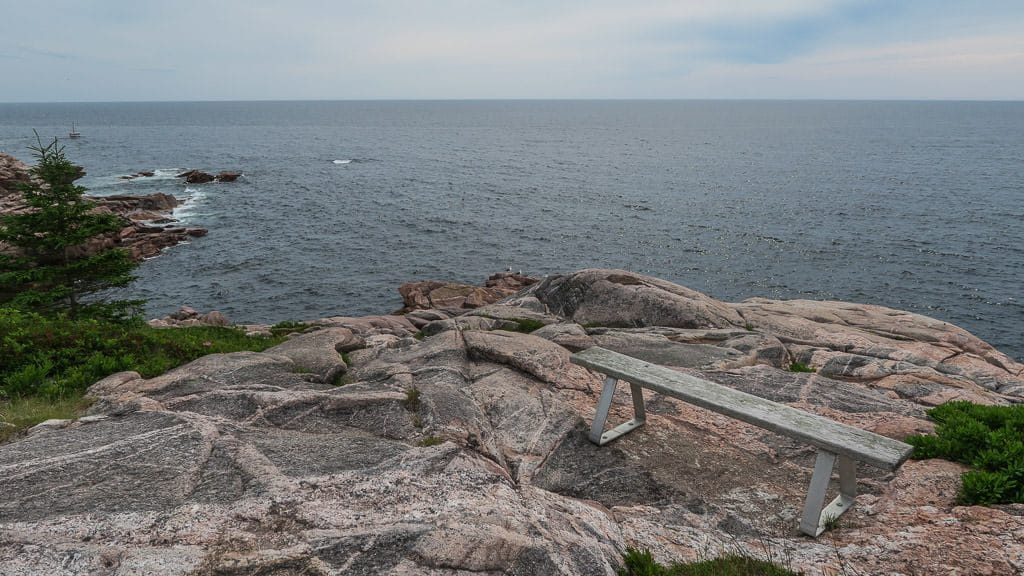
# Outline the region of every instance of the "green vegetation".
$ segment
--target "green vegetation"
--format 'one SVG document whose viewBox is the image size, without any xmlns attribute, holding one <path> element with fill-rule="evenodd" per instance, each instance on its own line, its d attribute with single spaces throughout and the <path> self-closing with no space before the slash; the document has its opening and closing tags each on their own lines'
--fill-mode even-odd
<svg viewBox="0 0 1024 576">
<path fill-rule="evenodd" d="M 532 319 L 518 319 L 514 320 L 517 324 L 515 331 L 523 333 L 531 333 L 545 325 L 543 322 Z"/>
<path fill-rule="evenodd" d="M 742 554 L 730 554 L 718 558 L 688 563 L 677 563 L 667 566 L 657 563 L 649 551 L 627 548 L 627 553 L 623 556 L 624 566 L 618 572 L 619 576 L 800 576 L 800 572 L 795 572 L 764 560 L 759 560 Z"/>
<path fill-rule="evenodd" d="M 130 274 L 137 265 L 125 250 L 114 247 L 97 250 L 83 248 L 90 239 L 120 231 L 123 226 L 121 218 L 113 214 L 93 212 L 94 204 L 83 199 L 84 188 L 72 184 L 84 172 L 66 158 L 57 140 L 45 146 L 37 136 L 38 146 L 31 148 L 38 162 L 31 170 L 32 181 L 18 186 L 29 210 L 0 218 L 0 241 L 16 249 L 0 254 L 0 306 L 51 314 L 64 314 L 72 320 L 82 317 L 125 318 L 135 313 L 140 302 L 123 300 L 106 301 L 99 295 L 108 289 L 125 287 L 135 278 Z"/>
<path fill-rule="evenodd" d="M 962 504 L 992 505 L 997 504 L 1024 503 L 1024 405 L 1002 406 L 983 406 L 964 401 L 953 401 L 928 410 L 928 416 L 937 423 L 935 435 L 914 435 L 904 440 L 915 447 L 913 457 L 917 459 L 942 458 L 970 465 L 973 469 L 963 475 L 958 501 Z"/>
<path fill-rule="evenodd" d="M 420 400 L 421 392 L 417 387 L 413 386 L 406 390 L 406 397 L 402 402 L 403 407 L 410 412 L 417 412 L 421 405 L 421 398 Z"/>
<path fill-rule="evenodd" d="M 170 329 L 155 329 L 141 322 L 116 322 L 91 318 L 74 320 L 61 316 L 53 317 L 7 308 L 0 308 L 0 394 L 9 398 L 31 396 L 58 398 L 83 390 L 97 380 L 117 371 L 135 370 L 145 377 L 156 376 L 171 368 L 207 354 L 251 350 L 261 350 L 280 342 L 280 338 L 246 336 L 241 330 L 221 327 L 190 327 Z"/>
<path fill-rule="evenodd" d="M 792 372 L 807 373 L 812 373 L 816 372 L 816 369 L 806 364 L 799 362 L 792 362 L 788 367 L 788 371 Z"/>
<path fill-rule="evenodd" d="M 270 327 L 271 334 L 275 336 L 284 336 L 288 334 L 299 332 L 300 333 L 305 331 L 310 326 L 307 324 L 302 322 L 288 321 L 282 321 Z"/>
<path fill-rule="evenodd" d="M 7 401 L 0 401 L 0 443 L 15 436 L 23 430 L 44 421 L 52 419 L 73 419 L 90 404 L 79 395 L 74 395 L 69 397 L 54 400 L 34 397 L 19 398 Z"/>
<path fill-rule="evenodd" d="M 248 337 L 240 330 L 218 327 L 192 327 L 173 329 L 154 329 L 134 317 L 141 302 L 105 298 L 111 289 L 126 287 L 133 279 L 131 272 L 136 265 L 125 250 L 117 248 L 84 249 L 90 240 L 120 231 L 123 225 L 119 216 L 93 212 L 94 205 L 82 199 L 85 189 L 72 183 L 84 173 L 66 158 L 57 141 L 32 148 L 38 164 L 30 170 L 34 181 L 19 187 L 29 211 L 0 217 L 0 279 L 0 442 L 46 419 L 71 419 L 87 406 L 83 393 L 91 384 L 115 372 L 133 370 L 148 378 L 207 354 L 251 350 L 260 351 L 283 340 L 279 337 Z"/>
<path fill-rule="evenodd" d="M 0 308 L 0 421 L 15 425 L 13 432 L 54 416 L 41 408 L 48 403 L 58 412 L 79 403 L 86 388 L 98 380 L 118 371 L 133 370 L 148 378 L 207 354 L 251 350 L 260 351 L 280 342 L 282 338 L 246 336 L 241 330 L 221 327 L 190 327 L 170 329 L 155 329 L 139 321 L 115 321 L 92 318 L 73 319 L 62 315 L 52 317 L 11 308 Z"/>
<path fill-rule="evenodd" d="M 840 526 L 840 516 L 836 515 L 827 515 L 824 520 L 824 527 L 825 531 L 832 531 L 838 529 Z"/>
<path fill-rule="evenodd" d="M 435 436 L 428 436 L 419 442 L 418 445 L 422 447 L 429 447 L 441 444 L 444 440 Z"/>
</svg>

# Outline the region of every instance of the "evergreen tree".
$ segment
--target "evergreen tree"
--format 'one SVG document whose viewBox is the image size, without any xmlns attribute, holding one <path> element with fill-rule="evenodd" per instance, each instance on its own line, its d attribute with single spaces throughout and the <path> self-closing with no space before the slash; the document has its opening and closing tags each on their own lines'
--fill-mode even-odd
<svg viewBox="0 0 1024 576">
<path fill-rule="evenodd" d="M 113 288 L 126 287 L 134 278 L 130 272 L 137 266 L 125 249 L 108 248 L 88 253 L 85 249 L 86 241 L 97 236 L 119 231 L 124 226 L 118 215 L 93 212 L 94 204 L 83 199 L 84 188 L 73 183 L 83 175 L 80 168 L 69 161 L 57 140 L 45 146 L 37 136 L 38 146 L 31 147 L 38 162 L 31 170 L 32 181 L 19 187 L 29 211 L 0 218 L 0 243 L 8 246 L 0 246 L 0 305 L 33 310 L 44 313 L 65 313 L 73 319 L 84 314 L 121 317 L 131 312 L 138 302 L 121 300 L 105 301 L 97 293 Z"/>
</svg>

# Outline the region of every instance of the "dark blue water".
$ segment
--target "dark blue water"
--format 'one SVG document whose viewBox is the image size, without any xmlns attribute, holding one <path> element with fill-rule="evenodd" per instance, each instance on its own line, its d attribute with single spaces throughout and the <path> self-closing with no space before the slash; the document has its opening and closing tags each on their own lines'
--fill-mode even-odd
<svg viewBox="0 0 1024 576">
<path fill-rule="evenodd" d="M 233 321 L 271 321 L 388 312 L 400 306 L 397 285 L 413 279 L 448 279 L 475 283 L 508 266 L 536 275 L 593 267 L 619 267 L 664 278 L 730 301 L 751 297 L 835 299 L 875 303 L 917 312 L 959 324 L 1019 359 L 1024 357 L 1024 181 L 1024 103 L 943 102 L 487 101 L 439 102 L 171 103 L 0 105 L 0 150 L 28 160 L 33 127 L 44 137 L 66 134 L 73 120 L 85 138 L 66 142 L 68 156 L 89 171 L 82 183 L 95 194 L 165 192 L 192 199 L 180 216 L 190 225 L 210 228 L 210 235 L 142 264 L 132 295 L 149 299 L 149 315 L 161 315 L 183 304 L 224 311 Z M 243 171 L 240 182 L 187 186 L 172 178 L 120 181 L 118 175 L 157 168 L 167 174 L 185 168 Z"/>
</svg>

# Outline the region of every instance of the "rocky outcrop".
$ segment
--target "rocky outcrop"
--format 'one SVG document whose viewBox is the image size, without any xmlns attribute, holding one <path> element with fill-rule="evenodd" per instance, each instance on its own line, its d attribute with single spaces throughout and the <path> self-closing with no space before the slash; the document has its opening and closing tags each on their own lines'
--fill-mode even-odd
<svg viewBox="0 0 1024 576">
<path fill-rule="evenodd" d="M 689 560 L 735 550 L 773 558 L 810 574 L 1017 574 L 1024 570 L 1024 506 L 958 506 L 955 500 L 961 466 L 938 460 L 909 462 L 892 475 L 866 467 L 858 469 L 859 501 L 836 528 L 815 541 L 798 534 L 797 525 L 815 452 L 799 442 L 657 394 L 647 393 L 647 426 L 603 448 L 585 440 L 603 378 L 567 362 L 572 349 L 598 344 L 894 438 L 932 429 L 923 414 L 930 401 L 885 378 L 927 368 L 934 394 L 955 391 L 993 403 L 1019 402 L 1022 366 L 953 326 L 891 310 L 838 303 L 768 302 L 723 303 L 664 281 L 620 271 L 589 270 L 547 280 L 470 314 L 324 318 L 275 348 L 259 353 L 211 355 L 150 380 L 129 372 L 114 375 L 92 386 L 90 417 L 47 425 L 0 447 L 0 566 L 9 574 L 613 574 L 627 545 L 651 549 L 659 560 Z M 631 404 L 623 389 L 612 404 L 612 420 L 629 418 Z M 812 374 L 783 370 L 796 358 L 819 368 Z M 841 368 L 838 353 L 864 358 Z M 878 376 L 886 362 L 901 363 L 889 376 Z M 829 336 L 834 329 L 850 336 L 849 343 Z"/>
<path fill-rule="evenodd" d="M 158 328 L 167 328 L 193 326 L 227 326 L 230 324 L 227 318 L 220 312 L 215 310 L 204 314 L 188 306 L 182 306 L 176 311 L 161 319 L 154 319 L 147 322 L 150 326 Z"/>
<path fill-rule="evenodd" d="M 223 171 L 215 175 L 199 170 L 192 169 L 177 175 L 178 178 L 184 178 L 186 183 L 195 184 L 199 184 L 213 182 L 233 182 L 243 175 L 241 172 L 227 171 Z"/>
<path fill-rule="evenodd" d="M 582 325 L 621 326 L 625 327 L 658 326 L 686 328 L 717 328 L 740 327 L 744 325 L 742 317 L 728 305 L 693 290 L 654 278 L 622 271 L 584 270 L 571 275 L 548 277 L 531 292 L 552 312 Z"/>
<path fill-rule="evenodd" d="M 214 181 L 215 177 L 214 175 L 198 170 L 190 170 L 177 175 L 178 178 L 184 178 L 186 183 L 206 183 Z"/>
<path fill-rule="evenodd" d="M 11 156 L 0 153 L 0 200 L 16 192 L 19 185 L 30 182 L 29 172 L 30 167 L 23 162 Z"/>
<path fill-rule="evenodd" d="M 110 248 L 125 248 L 134 260 L 141 260 L 158 255 L 163 249 L 207 234 L 207 229 L 177 226 L 169 214 L 180 203 L 174 196 L 162 193 L 155 194 L 140 196 L 121 195 L 98 197 L 85 196 L 87 200 L 96 204 L 95 211 L 110 213 L 120 216 L 124 221 L 124 226 L 119 232 L 93 238 L 76 250 L 80 254 L 90 254 Z M 29 167 L 12 157 L 0 154 L 0 216 L 21 212 L 27 209 L 17 188 L 17 183 L 30 181 Z M 138 173 L 143 177 L 147 173 Z"/>
<path fill-rule="evenodd" d="M 398 289 L 405 305 L 400 312 L 408 312 L 420 309 L 434 309 L 449 314 L 457 314 L 492 303 L 516 293 L 523 288 L 538 282 L 535 278 L 509 272 L 491 275 L 483 287 L 456 283 L 436 281 L 419 281 L 402 284 Z"/>
</svg>

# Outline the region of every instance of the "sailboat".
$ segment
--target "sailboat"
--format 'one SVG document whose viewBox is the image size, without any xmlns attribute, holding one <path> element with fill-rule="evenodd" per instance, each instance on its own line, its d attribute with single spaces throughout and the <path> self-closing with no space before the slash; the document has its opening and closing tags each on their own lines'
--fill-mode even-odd
<svg viewBox="0 0 1024 576">
<path fill-rule="evenodd" d="M 68 135 L 69 138 L 79 138 L 81 137 L 81 133 L 76 130 L 75 125 L 76 124 L 72 123 L 72 128 Z"/>
</svg>

